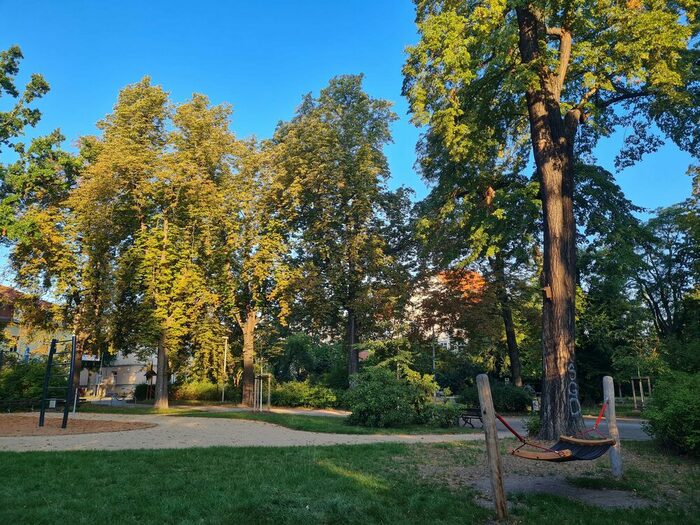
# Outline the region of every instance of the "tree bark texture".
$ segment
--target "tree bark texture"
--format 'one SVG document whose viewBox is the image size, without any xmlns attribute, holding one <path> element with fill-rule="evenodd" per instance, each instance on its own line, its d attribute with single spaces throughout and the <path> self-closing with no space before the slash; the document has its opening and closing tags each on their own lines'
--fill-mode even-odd
<svg viewBox="0 0 700 525">
<path fill-rule="evenodd" d="M 255 329 L 257 322 L 257 313 L 253 308 L 246 312 L 246 319 L 242 319 L 243 343 L 243 374 L 242 378 L 243 388 L 242 401 L 245 406 L 253 407 L 254 403 L 254 384 L 255 380 L 254 361 L 255 352 L 254 351 L 254 339 Z"/>
<path fill-rule="evenodd" d="M 168 394 L 168 357 L 166 343 L 166 330 L 162 331 L 158 347 L 158 355 L 157 360 L 155 398 L 155 408 L 161 409 L 169 407 Z"/>
<path fill-rule="evenodd" d="M 526 92 L 533 152 L 539 178 L 544 222 L 543 299 L 542 334 L 543 356 L 543 373 L 540 438 L 553 440 L 561 434 L 575 434 L 583 428 L 575 363 L 575 271 L 576 265 L 575 238 L 576 234 L 573 206 L 574 181 L 573 177 L 574 139 L 580 113 L 571 111 L 562 119 L 559 98 L 570 52 L 571 38 L 563 29 L 560 46 L 560 59 L 563 63 L 556 74 L 550 73 L 540 54 L 539 47 L 544 41 L 547 28 L 530 8 L 519 8 L 517 12 L 519 27 L 519 44 L 521 57 L 524 63 L 531 63 L 539 79 Z"/>
<path fill-rule="evenodd" d="M 359 355 L 357 349 L 356 316 L 354 310 L 350 308 L 347 309 L 346 332 L 345 340 L 346 344 L 346 350 L 348 358 L 348 372 L 349 376 L 356 374 L 359 370 Z"/>
<path fill-rule="evenodd" d="M 497 298 L 499 303 L 501 316 L 503 320 L 508 354 L 510 362 L 510 374 L 512 383 L 518 387 L 522 387 L 521 367 L 520 363 L 519 352 L 513 319 L 511 304 L 511 300 L 506 283 L 504 267 L 504 261 L 499 253 L 495 258 L 493 266 L 495 275 L 497 290 Z"/>
</svg>

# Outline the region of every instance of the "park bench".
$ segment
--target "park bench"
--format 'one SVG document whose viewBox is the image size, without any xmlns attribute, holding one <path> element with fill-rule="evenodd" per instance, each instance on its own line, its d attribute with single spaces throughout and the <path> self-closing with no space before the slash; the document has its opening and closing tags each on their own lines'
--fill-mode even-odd
<svg viewBox="0 0 700 525">
<path fill-rule="evenodd" d="M 475 429 L 474 420 L 478 420 L 483 428 L 483 422 L 480 408 L 465 408 L 461 413 L 459 417 L 459 422 L 460 426 L 466 426 L 468 425 Z"/>
</svg>

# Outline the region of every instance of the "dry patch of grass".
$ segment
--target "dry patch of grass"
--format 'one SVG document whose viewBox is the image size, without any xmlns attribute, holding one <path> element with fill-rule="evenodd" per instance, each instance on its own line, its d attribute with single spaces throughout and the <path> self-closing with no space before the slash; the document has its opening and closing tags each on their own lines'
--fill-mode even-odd
<svg viewBox="0 0 700 525">
<path fill-rule="evenodd" d="M 538 492 L 543 485 L 540 481 L 550 479 L 569 486 L 560 493 L 566 496 L 571 486 L 581 489 L 600 491 L 624 491 L 629 494 L 631 505 L 640 498 L 645 499 L 658 506 L 674 506 L 699 509 L 700 466 L 696 460 L 680 457 L 667 453 L 651 442 L 623 442 L 623 458 L 625 474 L 621 480 L 614 479 L 610 474 L 609 459 L 607 455 L 593 461 L 578 461 L 559 463 L 526 460 L 510 455 L 507 451 L 517 443 L 513 440 L 503 440 L 501 444 L 503 470 L 507 480 L 514 481 L 532 479 L 532 483 L 512 483 L 518 488 L 514 492 L 528 492 L 528 486 Z M 411 459 L 416 465 L 420 477 L 430 483 L 442 484 L 455 491 L 488 485 L 489 472 L 483 445 L 475 442 L 465 442 L 435 445 L 421 450 L 421 455 Z"/>
</svg>

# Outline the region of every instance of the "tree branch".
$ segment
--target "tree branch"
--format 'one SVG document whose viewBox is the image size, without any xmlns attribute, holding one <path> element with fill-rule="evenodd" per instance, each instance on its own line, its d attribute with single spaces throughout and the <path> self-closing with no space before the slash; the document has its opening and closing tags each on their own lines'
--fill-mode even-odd
<svg viewBox="0 0 700 525">
<path fill-rule="evenodd" d="M 635 92 L 630 91 L 611 98 L 606 100 L 602 100 L 596 103 L 599 108 L 604 109 L 616 103 L 631 99 L 644 97 L 651 96 L 651 93 L 643 89 Z"/>
</svg>

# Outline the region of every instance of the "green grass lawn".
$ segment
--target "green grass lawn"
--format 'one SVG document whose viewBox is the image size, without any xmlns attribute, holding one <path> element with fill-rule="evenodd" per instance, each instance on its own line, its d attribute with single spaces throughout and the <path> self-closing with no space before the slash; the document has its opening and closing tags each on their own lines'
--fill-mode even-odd
<svg viewBox="0 0 700 525">
<path fill-rule="evenodd" d="M 238 412 L 208 412 L 193 410 L 188 407 L 175 407 L 160 411 L 151 407 L 115 407 L 96 405 L 84 405 L 80 410 L 86 412 L 132 414 L 162 414 L 183 416 L 253 420 L 266 422 L 297 430 L 325 433 L 352 434 L 443 434 L 466 433 L 478 431 L 470 428 L 458 427 L 445 428 L 414 425 L 397 428 L 371 428 L 347 424 L 345 418 L 334 416 L 314 416 L 299 414 L 284 414 L 268 412 L 259 413 L 242 411 Z"/>
<path fill-rule="evenodd" d="M 111 451 L 0 453 L 3 486 L 0 492 L 0 524 L 109 523 L 323 523 L 417 523 L 487 523 L 492 517 L 491 509 L 475 505 L 472 490 L 435 472 L 425 477 L 425 466 L 472 466 L 484 452 L 480 442 L 426 445 L 389 444 L 354 446 L 274 448 L 219 448 L 147 451 Z M 531 495 L 510 498 L 517 503 L 512 512 L 512 523 L 537 524 L 566 520 L 567 524 L 697 523 L 697 502 L 682 500 L 661 508 L 605 511 L 557 497 Z M 678 470 L 679 483 L 691 486 L 699 481 L 684 468 Z M 656 472 L 649 472 L 643 483 L 654 486 Z M 632 488 L 643 482 L 635 478 L 629 481 Z"/>
</svg>

